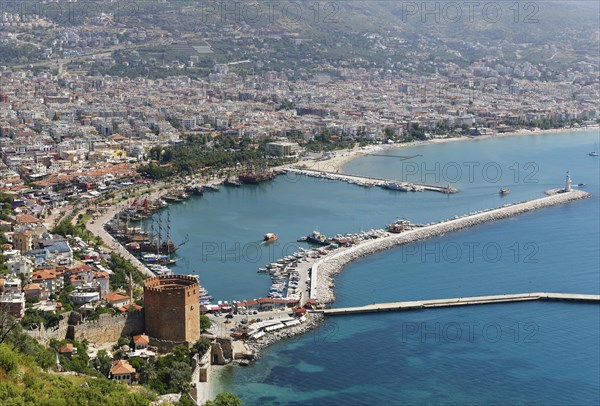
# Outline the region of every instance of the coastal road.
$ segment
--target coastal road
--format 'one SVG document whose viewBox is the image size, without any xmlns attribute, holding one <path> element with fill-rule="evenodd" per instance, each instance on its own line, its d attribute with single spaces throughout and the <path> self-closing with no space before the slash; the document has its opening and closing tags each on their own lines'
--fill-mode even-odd
<svg viewBox="0 0 600 406">
<path fill-rule="evenodd" d="M 151 271 L 129 252 L 104 229 L 104 225 L 126 206 L 116 205 L 108 210 L 95 220 L 88 221 L 86 225 L 87 229 L 97 236 L 100 237 L 103 243 L 132 263 L 141 273 L 149 277 L 155 276 L 155 274 Z"/>
</svg>

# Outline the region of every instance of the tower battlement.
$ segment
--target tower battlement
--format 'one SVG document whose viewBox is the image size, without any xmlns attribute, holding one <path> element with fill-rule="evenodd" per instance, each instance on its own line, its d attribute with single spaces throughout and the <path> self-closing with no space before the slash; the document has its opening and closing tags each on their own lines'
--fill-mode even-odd
<svg viewBox="0 0 600 406">
<path fill-rule="evenodd" d="M 171 275 L 169 276 L 160 276 L 147 279 L 144 283 L 144 299 L 146 332 L 150 336 L 161 340 L 194 342 L 200 337 L 199 312 L 200 307 L 199 298 L 200 287 L 197 277 L 181 275 Z"/>
</svg>

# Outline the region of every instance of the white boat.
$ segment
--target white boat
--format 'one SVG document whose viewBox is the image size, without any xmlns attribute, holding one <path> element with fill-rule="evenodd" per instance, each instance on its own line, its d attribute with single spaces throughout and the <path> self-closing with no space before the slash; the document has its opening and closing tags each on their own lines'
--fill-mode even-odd
<svg viewBox="0 0 600 406">
<path fill-rule="evenodd" d="M 597 143 L 595 143 L 594 146 L 594 150 L 587 155 L 594 157 L 598 157 L 599 153 L 598 155 L 597 148 Z"/>
</svg>

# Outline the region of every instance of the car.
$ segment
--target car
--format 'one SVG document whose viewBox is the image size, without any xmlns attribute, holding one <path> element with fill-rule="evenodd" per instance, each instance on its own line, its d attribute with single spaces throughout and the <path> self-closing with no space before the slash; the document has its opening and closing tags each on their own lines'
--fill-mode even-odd
<svg viewBox="0 0 600 406">
<path fill-rule="evenodd" d="M 257 315 L 258 313 L 258 311 L 254 310 L 252 314 Z"/>
</svg>

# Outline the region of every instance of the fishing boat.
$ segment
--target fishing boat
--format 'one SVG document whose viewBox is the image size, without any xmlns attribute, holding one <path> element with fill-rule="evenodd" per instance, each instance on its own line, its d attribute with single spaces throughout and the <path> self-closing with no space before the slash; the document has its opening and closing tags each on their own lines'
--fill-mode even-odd
<svg viewBox="0 0 600 406">
<path fill-rule="evenodd" d="M 236 180 L 231 178 L 227 178 L 226 180 L 225 178 L 224 185 L 227 186 L 240 187 L 241 185 L 241 183 L 240 182 Z"/>
<path fill-rule="evenodd" d="M 256 184 L 260 183 L 260 179 L 258 175 L 259 174 L 251 173 L 243 173 L 238 176 L 239 180 L 241 183 L 250 184 Z"/>
<path fill-rule="evenodd" d="M 179 196 L 173 193 L 168 193 L 164 195 L 161 198 L 167 202 L 171 202 L 171 203 L 184 201 L 183 200 L 180 196 Z"/>
<path fill-rule="evenodd" d="M 203 194 L 204 190 L 205 189 L 201 186 L 195 185 L 191 185 L 184 188 L 184 189 L 187 194 L 200 196 Z"/>
<path fill-rule="evenodd" d="M 410 226 L 410 222 L 407 220 L 398 220 L 393 223 L 387 225 L 386 229 L 388 232 L 395 233 L 400 233 L 405 230 Z"/>
<path fill-rule="evenodd" d="M 329 245 L 329 241 L 327 237 L 323 234 L 318 231 L 314 231 L 310 234 L 312 235 L 307 236 L 307 242 L 320 245 Z"/>
<path fill-rule="evenodd" d="M 141 258 L 144 262 L 155 263 L 160 260 L 165 260 L 169 258 L 165 255 L 150 253 L 145 253 L 141 255 Z"/>
<path fill-rule="evenodd" d="M 263 241 L 266 242 L 272 242 L 277 240 L 277 235 L 273 233 L 268 233 L 264 235 Z"/>
<path fill-rule="evenodd" d="M 508 194 L 510 193 L 510 189 L 506 188 L 502 188 L 499 193 L 503 196 Z"/>
<path fill-rule="evenodd" d="M 203 186 L 202 187 L 203 191 L 217 192 L 219 191 L 219 187 L 215 185 L 205 185 Z"/>
</svg>

